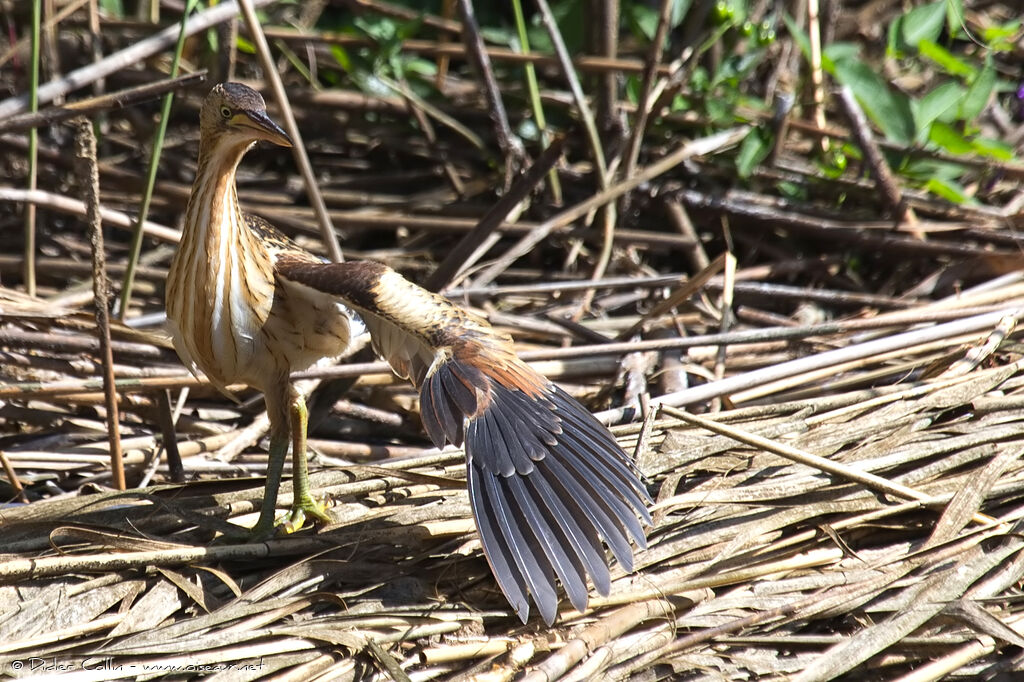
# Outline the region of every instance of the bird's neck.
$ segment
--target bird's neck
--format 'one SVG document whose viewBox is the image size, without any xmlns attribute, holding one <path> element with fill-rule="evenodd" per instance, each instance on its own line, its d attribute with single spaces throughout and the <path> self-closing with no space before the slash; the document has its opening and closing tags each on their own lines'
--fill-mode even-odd
<svg viewBox="0 0 1024 682">
<path fill-rule="evenodd" d="M 237 199 L 236 180 L 236 170 L 243 156 L 251 145 L 231 146 L 220 145 L 212 148 L 201 147 L 196 177 L 187 209 L 182 238 L 182 249 L 187 245 L 207 255 L 207 259 L 216 260 L 223 249 L 237 249 L 248 252 L 262 248 L 248 228 Z"/>
</svg>

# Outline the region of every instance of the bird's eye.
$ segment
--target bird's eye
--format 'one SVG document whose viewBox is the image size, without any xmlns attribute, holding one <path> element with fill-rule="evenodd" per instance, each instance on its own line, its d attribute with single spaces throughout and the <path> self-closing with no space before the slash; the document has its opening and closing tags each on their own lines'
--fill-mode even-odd
<svg viewBox="0 0 1024 682">
<path fill-rule="evenodd" d="M 226 106 L 223 106 L 220 111 L 221 115 L 226 119 L 231 118 L 232 112 L 230 108 Z"/>
</svg>

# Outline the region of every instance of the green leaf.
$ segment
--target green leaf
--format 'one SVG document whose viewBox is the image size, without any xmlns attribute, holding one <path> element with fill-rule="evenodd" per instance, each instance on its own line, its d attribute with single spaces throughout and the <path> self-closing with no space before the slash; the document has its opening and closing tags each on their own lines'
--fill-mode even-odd
<svg viewBox="0 0 1024 682">
<path fill-rule="evenodd" d="M 752 50 L 744 54 L 731 56 L 723 59 L 714 75 L 712 86 L 723 84 L 735 89 L 739 89 L 741 80 L 751 73 L 763 63 L 763 54 L 761 50 Z"/>
<path fill-rule="evenodd" d="M 502 26 L 500 27 L 492 27 L 480 26 L 480 34 L 486 43 L 493 43 L 499 45 L 511 46 L 519 44 L 519 40 L 514 28 Z"/>
<path fill-rule="evenodd" d="M 918 7 L 910 11 L 903 16 L 900 28 L 901 37 L 904 43 L 916 50 L 923 39 L 934 43 L 940 35 L 946 20 L 946 0 L 939 0 L 930 4 Z"/>
<path fill-rule="evenodd" d="M 824 176 L 831 179 L 836 179 L 841 177 L 846 170 L 849 164 L 849 160 L 841 147 L 831 144 L 816 164 Z"/>
<path fill-rule="evenodd" d="M 917 132 L 916 142 L 924 142 L 928 137 L 929 129 L 933 122 L 941 118 L 948 112 L 955 112 L 965 93 L 965 88 L 954 82 L 947 82 L 935 88 L 920 99 L 911 101 L 911 107 L 914 114 L 914 119 Z"/>
<path fill-rule="evenodd" d="M 929 131 L 929 140 L 940 148 L 952 154 L 966 154 L 972 152 L 972 143 L 965 138 L 954 128 L 948 124 L 941 121 L 935 121 L 932 125 Z"/>
<path fill-rule="evenodd" d="M 918 45 L 919 53 L 923 57 L 932 61 L 950 75 L 967 79 L 973 78 L 978 70 L 974 66 L 954 55 L 944 48 L 931 41 L 923 40 Z"/>
<path fill-rule="evenodd" d="M 415 18 L 397 23 L 395 36 L 396 40 L 400 42 L 415 37 L 421 29 L 423 22 L 421 15 Z"/>
<path fill-rule="evenodd" d="M 415 75 L 427 79 L 431 79 L 435 77 L 437 73 L 437 66 L 435 62 L 426 59 L 411 57 L 407 57 L 404 64 L 405 72 L 409 75 Z"/>
<path fill-rule="evenodd" d="M 625 89 L 627 99 L 630 103 L 636 105 L 639 101 L 642 82 L 640 78 L 634 74 L 626 78 Z"/>
<path fill-rule="evenodd" d="M 656 32 L 659 19 L 659 13 L 652 8 L 639 4 L 629 4 L 626 7 L 630 27 L 635 36 L 642 37 L 648 42 L 653 40 Z"/>
<path fill-rule="evenodd" d="M 764 133 L 759 129 L 755 128 L 750 131 L 741 144 L 736 159 L 737 172 L 741 178 L 748 178 L 756 167 L 767 157 L 771 150 L 771 143 L 770 136 Z"/>
<path fill-rule="evenodd" d="M 863 161 L 863 151 L 853 143 L 848 141 L 842 143 L 840 146 L 840 150 L 843 155 L 849 159 L 860 162 Z"/>
<path fill-rule="evenodd" d="M 851 89 L 867 115 L 884 133 L 889 139 L 904 144 L 909 144 L 914 138 L 914 117 L 907 97 L 890 89 L 887 83 L 872 68 L 858 60 L 844 60 L 836 63 L 835 76 L 840 83 L 847 86 Z"/>
<path fill-rule="evenodd" d="M 958 183 L 952 181 L 936 178 L 930 178 L 925 183 L 924 188 L 929 192 L 956 204 L 973 203 L 973 199 L 967 193 L 963 186 Z"/>
<path fill-rule="evenodd" d="M 217 54 L 220 50 L 220 42 L 219 35 L 215 29 L 211 28 L 205 31 L 207 44 L 209 49 L 212 54 Z"/>
<path fill-rule="evenodd" d="M 931 158 L 918 158 L 907 161 L 901 169 L 902 174 L 908 178 L 923 183 L 932 178 L 942 180 L 953 181 L 964 176 L 966 169 L 962 164 Z"/>
<path fill-rule="evenodd" d="M 985 28 L 981 32 L 981 36 L 988 47 L 994 51 L 1003 52 L 1014 50 L 1016 38 L 1020 31 L 1022 23 L 1020 19 L 1016 19 L 1003 24 Z"/>
<path fill-rule="evenodd" d="M 700 93 L 707 92 L 711 85 L 710 78 L 705 67 L 699 66 L 694 69 L 690 77 L 689 86 L 690 90 L 695 93 Z"/>
<path fill-rule="evenodd" d="M 380 42 L 387 42 L 395 39 L 397 32 L 397 23 L 394 19 L 373 16 L 368 14 L 361 14 L 356 17 L 354 21 L 354 26 L 359 29 L 368 37 Z"/>
<path fill-rule="evenodd" d="M 886 57 L 897 58 L 902 57 L 907 47 L 902 41 L 901 37 L 902 33 L 901 29 L 904 17 L 900 16 L 890 23 L 887 30 L 886 47 Z"/>
<path fill-rule="evenodd" d="M 763 96 L 759 96 L 747 95 L 741 91 L 738 95 L 736 99 L 737 108 L 747 109 L 753 112 L 757 112 L 766 117 L 771 115 L 773 111 L 773 107 L 764 100 Z M 752 122 L 760 117 L 756 115 L 751 117 L 743 115 L 737 112 L 737 120 Z"/>
<path fill-rule="evenodd" d="M 122 0 L 100 0 L 99 5 L 104 12 L 114 17 L 120 18 L 124 18 L 125 16 L 124 6 Z"/>
<path fill-rule="evenodd" d="M 964 28 L 965 24 L 964 12 L 962 0 L 946 0 L 947 16 L 946 22 L 948 33 L 951 39 L 973 39 L 967 33 Z"/>
<path fill-rule="evenodd" d="M 846 60 L 855 60 L 859 59 L 861 47 L 857 43 L 841 42 L 837 42 L 825 46 L 822 51 L 823 70 L 834 75 L 835 63 Z"/>
<path fill-rule="evenodd" d="M 806 60 L 810 61 L 810 43 L 807 35 L 796 23 L 788 13 L 783 13 L 783 20 L 787 27 L 789 33 L 800 49 Z"/>
<path fill-rule="evenodd" d="M 336 61 L 342 70 L 351 73 L 353 70 L 353 66 L 352 61 L 347 51 L 340 45 L 331 45 L 330 50 Z"/>
<path fill-rule="evenodd" d="M 712 97 L 705 101 L 706 110 L 706 114 L 710 120 L 714 123 L 722 125 L 727 125 L 734 121 L 734 107 L 732 103 L 722 98 Z"/>
<path fill-rule="evenodd" d="M 978 117 L 987 105 L 994 89 L 996 80 L 996 72 L 988 58 L 984 67 L 971 84 L 964 99 L 960 105 L 959 118 L 965 121 L 971 122 Z"/>
<path fill-rule="evenodd" d="M 971 141 L 971 146 L 974 152 L 980 155 L 1003 162 L 1013 161 L 1014 157 L 1014 147 L 1001 141 L 979 136 Z"/>
<path fill-rule="evenodd" d="M 776 184 L 777 191 L 784 197 L 795 200 L 806 201 L 808 197 L 808 191 L 804 185 L 788 181 L 781 181 Z"/>
<path fill-rule="evenodd" d="M 692 0 L 674 0 L 670 16 L 670 28 L 676 28 L 681 24 L 685 18 L 692 5 Z"/>
<path fill-rule="evenodd" d="M 693 105 L 690 99 L 682 95 L 676 95 L 673 99 L 669 110 L 673 113 L 683 111 L 688 111 L 692 109 Z"/>
<path fill-rule="evenodd" d="M 248 54 L 256 54 L 256 47 L 253 43 L 241 35 L 236 36 L 236 46 L 239 51 Z"/>
</svg>

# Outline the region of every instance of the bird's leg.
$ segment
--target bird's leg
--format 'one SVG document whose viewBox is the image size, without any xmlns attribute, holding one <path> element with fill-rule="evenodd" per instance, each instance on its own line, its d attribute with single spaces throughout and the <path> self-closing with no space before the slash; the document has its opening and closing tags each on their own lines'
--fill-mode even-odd
<svg viewBox="0 0 1024 682">
<path fill-rule="evenodd" d="M 289 533 L 300 529 L 308 516 L 327 523 L 332 522 L 323 504 L 317 502 L 311 495 L 308 477 L 306 455 L 306 436 L 308 416 L 304 398 L 290 385 L 286 390 L 265 392 L 265 396 L 270 424 L 269 458 L 264 497 L 259 518 L 252 530 L 253 538 L 264 539 L 273 535 L 275 526 L 280 525 Z M 293 463 L 293 503 L 289 513 L 276 519 L 276 504 L 289 443 L 292 447 Z"/>
<path fill-rule="evenodd" d="M 292 388 L 289 403 L 289 410 L 293 464 L 293 501 L 289 515 L 284 521 L 283 526 L 287 533 L 294 532 L 302 527 L 308 515 L 325 523 L 332 523 L 333 519 L 327 514 L 325 504 L 314 499 L 311 494 L 308 476 L 306 450 L 306 442 L 308 415 L 304 397 Z"/>
<path fill-rule="evenodd" d="M 264 496 L 258 521 L 252 529 L 252 535 L 257 539 L 264 539 L 269 537 L 273 534 L 275 523 L 276 503 L 289 443 L 289 430 L 286 423 L 287 413 L 272 406 L 272 400 L 267 396 L 268 412 L 271 421 L 270 432 L 270 442 L 268 456 L 268 465 Z"/>
</svg>

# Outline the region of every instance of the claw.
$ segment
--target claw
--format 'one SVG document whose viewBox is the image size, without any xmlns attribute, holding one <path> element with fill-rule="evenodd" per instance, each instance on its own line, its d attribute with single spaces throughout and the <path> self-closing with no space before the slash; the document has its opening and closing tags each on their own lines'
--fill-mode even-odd
<svg viewBox="0 0 1024 682">
<path fill-rule="evenodd" d="M 327 504 L 323 501 L 309 497 L 295 501 L 289 513 L 281 515 L 276 522 L 285 532 L 290 534 L 299 530 L 303 527 L 308 516 L 316 523 L 329 524 L 334 523 L 334 519 L 327 513 Z"/>
</svg>

